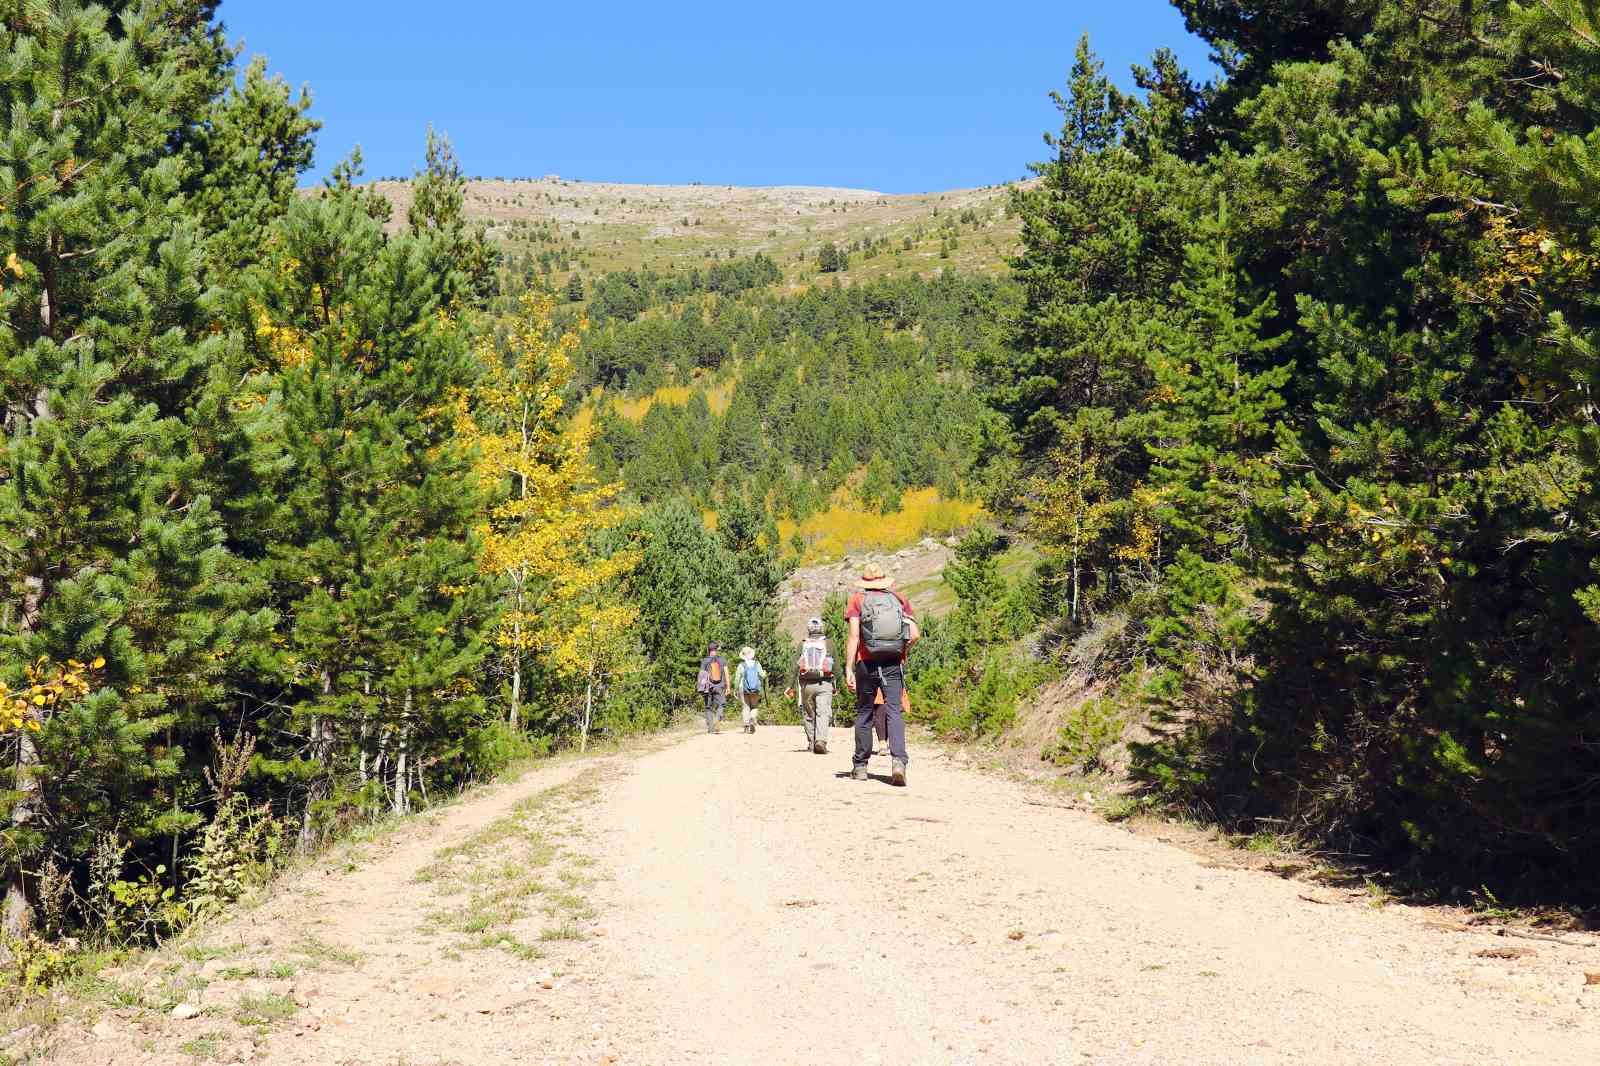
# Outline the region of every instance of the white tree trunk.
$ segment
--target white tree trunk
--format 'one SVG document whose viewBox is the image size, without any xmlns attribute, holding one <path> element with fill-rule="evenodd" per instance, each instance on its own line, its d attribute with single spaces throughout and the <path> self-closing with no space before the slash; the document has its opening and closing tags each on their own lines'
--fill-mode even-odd
<svg viewBox="0 0 1600 1066">
<path fill-rule="evenodd" d="M 8 818 L 13 826 L 25 826 L 41 815 L 42 796 L 39 775 L 40 756 L 28 723 L 39 721 L 41 713 L 30 705 L 18 730 L 14 786 L 17 797 Z M 0 940 L 20 939 L 30 934 L 36 923 L 34 908 L 28 893 L 27 876 L 20 857 L 15 857 L 5 870 L 4 882 L 5 894 L 0 906 Z M 22 631 L 30 633 L 36 628 L 42 608 L 46 582 L 41 574 L 29 574 L 24 580 L 24 594 L 20 618 Z M 36 419 L 49 417 L 47 396 L 41 393 L 36 402 Z"/>
<path fill-rule="evenodd" d="M 34 908 L 28 894 L 27 874 L 19 857 L 14 859 L 6 877 L 4 901 L 0 905 L 0 954 L 4 954 L 3 942 L 23 939 L 32 932 L 36 924 Z M 40 786 L 37 775 L 39 762 L 38 751 L 25 719 L 18 733 L 18 749 L 16 763 L 16 789 L 19 797 L 10 814 L 11 825 L 20 827 L 34 820 L 38 813 Z"/>
<path fill-rule="evenodd" d="M 405 695 L 394 777 L 392 808 L 394 813 L 403 815 L 409 813 L 409 789 L 408 766 L 410 726 L 410 716 L 412 704 L 412 693 L 408 689 Z"/>
<path fill-rule="evenodd" d="M 593 676 L 591 672 L 586 689 L 586 695 L 585 706 L 580 737 L 580 752 L 586 752 L 587 742 L 591 723 L 593 699 Z"/>
<path fill-rule="evenodd" d="M 512 692 L 508 718 L 508 723 L 513 731 L 520 729 L 520 716 L 522 685 L 522 647 L 523 635 L 522 626 L 523 590 L 520 581 L 516 583 L 513 599 L 513 644 L 511 649 L 512 663 Z"/>
</svg>

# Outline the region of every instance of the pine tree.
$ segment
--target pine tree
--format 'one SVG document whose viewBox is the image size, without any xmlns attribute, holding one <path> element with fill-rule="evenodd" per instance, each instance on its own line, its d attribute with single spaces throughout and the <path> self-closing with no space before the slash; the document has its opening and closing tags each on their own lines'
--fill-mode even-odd
<svg viewBox="0 0 1600 1066">
<path fill-rule="evenodd" d="M 581 303 L 584 298 L 584 290 L 583 279 L 579 273 L 574 272 L 569 276 L 566 286 L 566 298 L 569 303 Z"/>
<path fill-rule="evenodd" d="M 0 302 L 0 386 L 3 390 L 6 476 L 0 483 L 0 560 L 13 605 L 0 632 L 11 676 L 25 663 L 106 660 L 102 687 L 81 700 L 36 706 L 6 753 L 0 784 L 16 796 L 0 833 L 6 893 L 0 935 L 18 936 L 32 924 L 29 870 L 49 852 L 69 868 L 113 819 L 140 841 L 176 837 L 196 823 L 179 796 L 187 737 L 210 735 L 208 714 L 229 656 L 271 620 L 249 610 L 241 573 L 227 551 L 222 519 L 207 489 L 219 460 L 209 439 L 191 428 L 217 399 L 208 375 L 229 346 L 213 329 L 216 304 L 205 286 L 208 229 L 187 211 L 183 189 L 195 178 L 186 146 L 198 138 L 230 76 L 229 54 L 209 20 L 210 3 L 93 6 L 64 3 L 28 5 L 0 21 L 0 105 L 11 119 L 1 137 L 0 246 L 8 250 Z"/>
<path fill-rule="evenodd" d="M 242 79 L 221 98 L 184 144 L 186 213 L 199 222 L 212 237 L 208 259 L 219 273 L 219 280 L 258 261 L 271 223 L 283 215 L 295 194 L 297 179 L 311 165 L 314 135 L 321 123 L 307 116 L 312 101 L 305 91 L 296 98 L 282 78 L 266 75 L 266 60 L 258 55 L 244 71 Z"/>
<path fill-rule="evenodd" d="M 1177 534 L 1175 546 L 1189 546 L 1210 559 L 1245 550 L 1248 517 L 1257 502 L 1278 483 L 1275 469 L 1267 456 L 1275 444 L 1273 418 L 1285 407 L 1281 392 L 1293 370 L 1288 363 L 1273 365 L 1272 356 L 1289 338 L 1266 334 L 1276 301 L 1270 293 L 1256 302 L 1248 296 L 1229 246 L 1226 198 L 1186 250 L 1183 277 L 1172 286 L 1174 317 L 1170 342 L 1150 355 L 1157 398 L 1149 424 L 1157 440 L 1148 446 L 1154 462 L 1147 478 L 1162 500 L 1157 516 Z"/>
<path fill-rule="evenodd" d="M 1183 248 L 1193 224 L 1198 187 L 1181 161 L 1166 155 L 1147 165 L 1124 142 L 1138 139 L 1143 112 L 1113 86 L 1085 38 L 1079 41 L 1066 95 L 1052 94 L 1063 120 L 1060 131 L 1045 138 L 1054 156 L 1034 165 L 1039 183 L 1014 193 L 1011 210 L 1021 221 L 1022 251 L 1012 266 L 1025 298 L 1008 349 L 985 363 L 989 402 L 1009 416 L 1029 465 L 1052 450 L 1071 421 L 1109 419 L 1120 439 L 1108 457 L 1108 472 L 1121 492 L 1141 478 L 1145 462 L 1136 415 L 1143 411 L 1150 384 L 1146 355 L 1157 343 L 1167 311 L 1168 290 L 1181 270 Z"/>
<path fill-rule="evenodd" d="M 463 282 L 437 266 L 450 261 L 446 235 L 387 239 L 360 192 L 339 189 L 296 203 L 273 235 L 274 258 L 253 278 L 253 346 L 260 364 L 271 368 L 283 416 L 282 439 L 287 468 L 271 523 L 265 566 L 285 621 L 282 672 L 292 697 L 273 729 L 306 739 L 293 749 L 272 751 L 263 768 L 296 789 L 303 844 L 311 844 L 347 804 L 384 800 L 398 812 L 408 810 L 413 786 L 426 787 L 425 764 L 444 774 L 464 735 L 480 722 L 481 704 L 468 681 L 484 653 L 481 629 L 486 608 L 472 533 L 483 503 L 467 449 L 455 441 L 454 401 L 478 373 L 465 330 L 447 308 Z"/>
<path fill-rule="evenodd" d="M 430 125 L 427 133 L 424 168 L 413 177 L 411 185 L 412 201 L 407 213 L 407 226 L 413 235 L 432 232 L 440 235 L 439 250 L 460 279 L 461 289 L 449 295 L 480 306 L 493 296 L 499 263 L 499 252 L 490 241 L 484 223 L 468 223 L 465 212 L 466 180 L 447 137 L 436 134 Z"/>
</svg>

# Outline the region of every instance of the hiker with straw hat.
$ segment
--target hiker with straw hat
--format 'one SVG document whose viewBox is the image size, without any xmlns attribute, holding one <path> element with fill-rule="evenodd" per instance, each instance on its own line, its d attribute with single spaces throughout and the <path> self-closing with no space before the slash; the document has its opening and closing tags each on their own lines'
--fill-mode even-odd
<svg viewBox="0 0 1600 1066">
<path fill-rule="evenodd" d="M 904 663 L 907 652 L 920 636 L 911 603 L 892 588 L 893 581 L 879 566 L 866 567 L 845 610 L 849 628 L 846 662 L 850 665 L 845 679 L 856 697 L 855 747 L 851 777 L 856 780 L 868 780 L 867 768 L 873 749 L 873 722 L 875 697 L 881 692 L 888 726 L 892 783 L 901 786 L 906 784 L 908 756 L 906 749 L 903 705 L 905 680 Z"/>
<path fill-rule="evenodd" d="M 740 650 L 740 662 L 734 672 L 735 688 L 739 695 L 744 731 L 753 734 L 756 728 L 758 709 L 763 698 L 767 672 L 756 659 L 756 653 L 752 647 L 746 646 Z"/>
</svg>

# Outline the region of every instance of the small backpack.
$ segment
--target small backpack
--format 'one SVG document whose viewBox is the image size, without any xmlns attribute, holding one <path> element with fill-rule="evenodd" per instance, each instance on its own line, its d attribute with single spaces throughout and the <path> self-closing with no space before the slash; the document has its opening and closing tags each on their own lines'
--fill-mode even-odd
<svg viewBox="0 0 1600 1066">
<path fill-rule="evenodd" d="M 860 619 L 860 633 L 866 659 L 872 661 L 898 660 L 904 656 L 907 647 L 909 629 L 904 609 L 897 595 L 886 590 L 871 590 L 863 594 Z"/>
<path fill-rule="evenodd" d="M 825 680 L 833 675 L 834 667 L 832 656 L 828 652 L 825 638 L 820 640 L 804 642 L 799 663 L 799 672 L 802 681 L 813 682 Z"/>
<path fill-rule="evenodd" d="M 747 693 L 762 692 L 762 682 L 761 669 L 755 661 L 746 661 L 741 664 L 739 669 L 742 680 L 742 690 Z"/>
<path fill-rule="evenodd" d="M 710 693 L 711 689 L 710 672 L 703 668 L 698 672 L 696 689 L 697 693 L 704 695 Z"/>
</svg>

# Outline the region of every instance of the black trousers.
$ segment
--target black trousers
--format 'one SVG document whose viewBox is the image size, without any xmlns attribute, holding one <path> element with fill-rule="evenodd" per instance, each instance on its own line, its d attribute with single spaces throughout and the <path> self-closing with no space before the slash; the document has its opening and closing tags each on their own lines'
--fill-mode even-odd
<svg viewBox="0 0 1600 1066">
<path fill-rule="evenodd" d="M 884 696 L 883 709 L 886 717 L 891 757 L 903 762 L 907 761 L 903 704 L 904 682 L 904 664 L 899 661 L 879 663 L 858 662 L 855 666 L 856 690 L 856 711 L 854 765 L 860 767 L 867 766 L 873 747 L 874 696 L 881 690 Z"/>
</svg>

